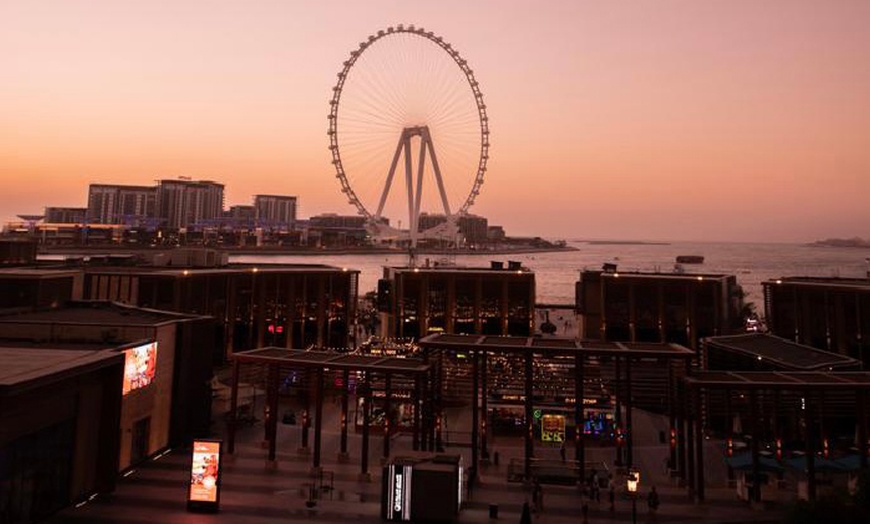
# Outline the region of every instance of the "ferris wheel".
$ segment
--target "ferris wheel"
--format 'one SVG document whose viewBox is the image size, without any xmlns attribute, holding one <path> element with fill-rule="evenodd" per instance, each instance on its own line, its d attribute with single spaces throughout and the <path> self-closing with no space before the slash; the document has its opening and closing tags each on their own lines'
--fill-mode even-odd
<svg viewBox="0 0 870 524">
<path fill-rule="evenodd" d="M 328 118 L 329 147 L 342 192 L 366 219 L 370 234 L 382 240 L 408 240 L 411 247 L 416 247 L 418 238 L 441 238 L 456 233 L 456 218 L 467 213 L 477 197 L 484 179 L 489 149 L 489 127 L 483 96 L 472 70 L 462 56 L 443 38 L 421 28 L 399 25 L 372 34 L 353 51 L 343 65 L 333 90 Z"/>
</svg>

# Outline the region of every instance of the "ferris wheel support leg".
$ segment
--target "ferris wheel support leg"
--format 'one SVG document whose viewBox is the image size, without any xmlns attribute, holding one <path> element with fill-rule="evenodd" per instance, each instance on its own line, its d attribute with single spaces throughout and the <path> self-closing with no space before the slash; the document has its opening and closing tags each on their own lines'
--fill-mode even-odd
<svg viewBox="0 0 870 524">
<path fill-rule="evenodd" d="M 426 146 L 425 142 L 421 140 L 417 176 L 416 197 L 414 203 L 413 221 L 414 223 L 414 231 L 418 231 L 419 227 L 419 220 L 422 196 L 424 170 L 426 157 Z"/>
<path fill-rule="evenodd" d="M 416 218 L 414 214 L 415 205 L 414 200 L 414 189 L 411 150 L 410 137 L 406 132 L 403 136 L 403 140 L 405 160 L 405 164 L 406 184 L 408 196 L 409 227 L 410 249 L 416 248 L 417 243 Z"/>
<path fill-rule="evenodd" d="M 443 181 L 439 165 L 430 134 L 428 129 L 424 129 L 422 138 L 424 145 L 428 147 L 430 153 L 434 174 L 439 190 L 445 214 L 449 217 L 452 213 L 451 212 L 449 203 Z"/>
<path fill-rule="evenodd" d="M 399 159 L 403 149 L 404 142 L 403 138 L 400 138 L 396 149 L 386 181 L 375 216 L 379 218 L 381 217 L 392 183 Z"/>
</svg>

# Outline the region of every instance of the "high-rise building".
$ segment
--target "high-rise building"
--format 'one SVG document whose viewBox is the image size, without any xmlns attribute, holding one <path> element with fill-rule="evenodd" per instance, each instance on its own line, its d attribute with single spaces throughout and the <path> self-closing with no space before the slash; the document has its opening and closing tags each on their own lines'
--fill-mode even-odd
<svg viewBox="0 0 870 524">
<path fill-rule="evenodd" d="M 485 243 L 488 239 L 488 219 L 477 215 L 469 214 L 464 214 L 459 217 L 457 224 L 461 233 L 465 238 L 467 243 L 473 244 L 476 243 Z"/>
<path fill-rule="evenodd" d="M 45 207 L 45 217 L 44 221 L 47 223 L 64 223 L 79 224 L 85 222 L 88 209 L 86 208 L 62 207 Z"/>
<path fill-rule="evenodd" d="M 136 225 L 154 217 L 156 209 L 157 188 L 153 186 L 140 186 L 109 184 L 90 184 L 89 189 L 87 215 L 87 221 L 91 223 L 108 224 L 125 224 Z"/>
<path fill-rule="evenodd" d="M 469 214 L 458 215 L 456 223 L 460 233 L 465 239 L 466 243 L 472 244 L 477 243 L 483 243 L 487 241 L 488 219 L 477 215 Z M 437 214 L 421 213 L 419 220 L 419 231 L 425 231 L 446 222 L 448 218 L 443 214 Z"/>
<path fill-rule="evenodd" d="M 259 226 L 263 227 L 280 228 L 287 228 L 292 227 L 296 220 L 296 206 L 297 198 L 293 196 L 265 195 L 255 195 L 254 200 L 255 218 Z"/>
<path fill-rule="evenodd" d="M 223 215 L 224 195 L 224 185 L 211 181 L 195 181 L 181 179 L 177 180 L 161 180 L 157 187 L 157 215 L 165 226 L 171 229 L 186 228 L 199 225 L 220 219 Z"/>
</svg>

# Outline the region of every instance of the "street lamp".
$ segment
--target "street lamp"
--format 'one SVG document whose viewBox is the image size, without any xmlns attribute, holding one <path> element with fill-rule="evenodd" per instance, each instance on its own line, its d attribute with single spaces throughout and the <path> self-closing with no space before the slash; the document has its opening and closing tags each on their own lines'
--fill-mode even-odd
<svg viewBox="0 0 870 524">
<path fill-rule="evenodd" d="M 636 524 L 637 520 L 637 513 L 636 504 L 637 492 L 640 480 L 640 475 L 638 470 L 630 470 L 626 480 L 627 489 L 631 496 L 632 504 L 632 523 Z"/>
</svg>

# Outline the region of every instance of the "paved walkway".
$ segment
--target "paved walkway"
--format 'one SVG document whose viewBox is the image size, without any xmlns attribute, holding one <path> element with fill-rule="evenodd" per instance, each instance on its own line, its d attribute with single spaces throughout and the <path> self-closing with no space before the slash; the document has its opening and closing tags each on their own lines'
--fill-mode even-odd
<svg viewBox="0 0 870 524">
<path fill-rule="evenodd" d="M 353 433 L 349 435 L 350 463 L 339 463 L 339 409 L 335 403 L 328 403 L 324 410 L 323 441 L 323 465 L 326 479 L 332 478 L 333 490 L 321 491 L 314 507 L 307 507 L 312 481 L 310 476 L 311 456 L 298 453 L 301 437 L 301 427 L 279 424 L 277 464 L 268 465 L 262 442 L 264 432 L 262 421 L 241 430 L 237 437 L 237 450 L 234 456 L 225 455 L 220 511 L 216 514 L 188 513 L 185 506 L 190 450 L 175 450 L 159 459 L 142 464 L 120 481 L 116 492 L 79 507 L 66 509 L 49 521 L 59 523 L 266 523 L 308 521 L 344 523 L 351 521 L 361 524 L 380 522 L 380 461 L 383 437 L 372 435 L 370 452 L 371 481 L 359 481 L 361 438 Z M 688 500 L 685 490 L 673 485 L 662 470 L 666 447 L 657 443 L 657 418 L 639 411 L 635 425 L 638 429 L 636 461 L 642 473 L 641 490 L 645 495 L 654 484 L 660 495 L 661 505 L 656 516 L 651 515 L 644 500 L 637 500 L 638 522 L 717 522 L 722 523 L 779 522 L 780 511 L 752 509 L 736 499 L 733 489 L 711 487 L 708 491 L 708 502 L 700 506 Z M 522 457 L 522 440 L 515 438 L 496 438 L 489 449 L 500 453 L 499 465 L 481 466 L 480 484 L 472 489 L 471 497 L 459 517 L 460 523 L 497 522 L 519 522 L 523 502 L 530 499 L 530 493 L 519 484 L 506 482 L 509 459 Z M 550 486 L 543 486 L 544 511 L 533 518 L 538 523 L 580 523 L 583 500 L 577 487 Z M 602 502 L 588 502 L 588 522 L 631 522 L 631 503 L 620 480 L 614 512 L 610 512 L 606 492 L 601 492 Z M 470 422 L 470 409 L 448 412 L 447 427 L 460 436 Z M 410 436 L 397 436 L 390 442 L 394 455 L 412 455 Z M 614 449 L 588 447 L 587 460 L 612 462 Z M 544 448 L 538 446 L 536 457 L 559 459 L 558 447 Z M 466 461 L 470 460 L 470 448 L 466 446 L 449 446 L 447 453 L 462 453 Z M 498 505 L 498 521 L 489 520 L 490 504 Z M 216 437 L 225 435 L 223 423 L 214 425 Z M 708 470 L 713 481 L 721 474 L 712 465 Z M 280 412 L 294 407 L 285 405 Z"/>
</svg>

